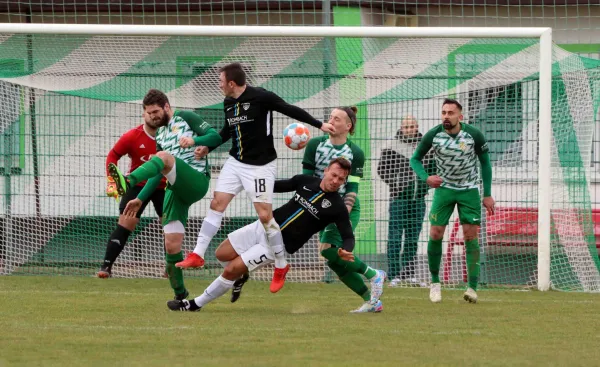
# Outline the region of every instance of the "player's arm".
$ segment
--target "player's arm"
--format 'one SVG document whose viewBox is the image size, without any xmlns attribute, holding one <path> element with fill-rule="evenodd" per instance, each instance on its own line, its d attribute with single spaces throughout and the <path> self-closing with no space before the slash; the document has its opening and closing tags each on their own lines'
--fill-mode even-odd
<svg viewBox="0 0 600 367">
<path fill-rule="evenodd" d="M 303 175 L 296 175 L 289 179 L 280 180 L 276 180 L 274 184 L 274 192 L 279 193 L 295 191 L 300 184 L 303 179 Z"/>
<path fill-rule="evenodd" d="M 197 136 L 193 138 L 195 146 L 206 146 L 210 148 L 215 148 L 222 144 L 222 139 L 220 135 L 211 125 L 204 121 L 202 119 L 199 115 L 190 111 L 181 111 L 178 115 L 185 120 L 188 125 Z"/>
<path fill-rule="evenodd" d="M 264 91 L 264 100 L 272 110 L 279 112 L 289 117 L 302 122 L 306 123 L 320 129 L 324 123 L 316 119 L 302 108 L 292 105 L 286 102 L 280 97 L 274 93 L 269 91 Z"/>
<path fill-rule="evenodd" d="M 226 122 L 225 124 L 221 130 L 220 129 L 219 134 L 221 138 L 221 143 L 219 146 L 228 141 L 231 137 L 229 126 L 228 126 Z M 209 148 L 209 152 L 211 152 L 218 147 L 218 146 L 214 146 L 216 147 Z"/>
<path fill-rule="evenodd" d="M 491 195 L 492 171 L 492 167 L 489 154 L 489 150 L 488 145 L 482 133 L 478 129 L 477 132 L 473 134 L 475 142 L 475 152 L 477 155 L 481 164 L 481 173 L 483 184 L 483 197 L 490 197 Z"/>
<path fill-rule="evenodd" d="M 433 139 L 436 133 L 435 129 L 430 129 L 425 135 L 417 147 L 413 155 L 410 160 L 410 166 L 421 180 L 426 181 L 429 177 L 429 175 L 425 168 L 423 164 L 423 159 L 428 152 L 431 148 L 433 143 Z"/>
<path fill-rule="evenodd" d="M 302 173 L 306 175 L 313 176 L 315 171 L 316 165 L 316 153 L 319 142 L 318 138 L 310 139 L 305 148 L 302 164 L 303 168 Z"/>
<path fill-rule="evenodd" d="M 342 248 L 348 252 L 352 252 L 355 246 L 355 238 L 353 232 L 351 223 L 348 211 L 344 210 L 340 210 L 338 215 L 336 215 L 336 219 L 335 223 L 338 229 L 342 239 Z"/>
<path fill-rule="evenodd" d="M 108 167 L 110 163 L 117 165 L 121 157 L 128 154 L 130 145 L 131 133 L 127 132 L 121 136 L 109 152 L 106 159 L 105 169 L 106 169 L 107 184 L 106 191 L 107 196 L 117 198 L 118 196 L 116 185 L 114 181 L 108 172 Z"/>
<path fill-rule="evenodd" d="M 364 164 L 364 153 L 357 146 L 356 149 L 353 149 L 353 157 L 351 171 L 347 179 L 346 192 L 343 198 L 346 207 L 349 213 L 355 204 L 358 193 L 359 185 L 360 181 L 363 176 Z"/>
</svg>

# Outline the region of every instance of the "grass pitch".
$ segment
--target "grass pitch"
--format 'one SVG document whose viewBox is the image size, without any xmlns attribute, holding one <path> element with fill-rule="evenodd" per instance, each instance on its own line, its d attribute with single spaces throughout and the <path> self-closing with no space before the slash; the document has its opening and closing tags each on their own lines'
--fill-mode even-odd
<svg viewBox="0 0 600 367">
<path fill-rule="evenodd" d="M 166 280 L 131 279 L 107 279 L 63 277 L 0 276 L 0 366 L 125 366 L 304 366 L 493 365 L 497 366 L 518 365 L 598 365 L 600 295 L 550 292 L 479 291 L 480 303 L 473 305 L 463 302 L 461 291 L 444 291 L 442 304 L 430 304 L 427 289 L 384 289 L 384 312 L 380 314 L 348 314 L 350 310 L 359 306 L 362 301 L 341 285 L 287 283 L 283 290 L 274 295 L 269 293 L 267 283 L 248 282 L 238 303 L 230 304 L 228 295 L 210 304 L 198 313 L 172 312 L 167 310 L 165 302 L 173 296 Z M 188 279 L 186 283 L 193 295 L 199 295 L 210 282 Z"/>
</svg>

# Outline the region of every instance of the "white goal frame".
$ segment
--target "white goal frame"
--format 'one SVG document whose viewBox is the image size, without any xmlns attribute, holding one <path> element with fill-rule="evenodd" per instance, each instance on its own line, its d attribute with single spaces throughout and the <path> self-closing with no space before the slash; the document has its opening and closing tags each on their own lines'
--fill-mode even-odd
<svg viewBox="0 0 600 367">
<path fill-rule="evenodd" d="M 157 25 L 96 25 L 74 24 L 34 24 L 0 23 L 0 34 L 57 34 L 82 35 L 162 36 L 262 37 L 345 37 L 368 38 L 539 38 L 540 46 L 539 85 L 539 142 L 538 155 L 539 159 L 538 178 L 538 290 L 545 291 L 550 289 L 550 203 L 546 198 L 551 189 L 551 150 L 552 130 L 551 126 L 552 58 L 552 29 L 545 27 L 520 27 L 516 28 L 500 27 L 335 27 L 325 26 L 321 27 L 289 26 L 179 26 Z"/>
</svg>

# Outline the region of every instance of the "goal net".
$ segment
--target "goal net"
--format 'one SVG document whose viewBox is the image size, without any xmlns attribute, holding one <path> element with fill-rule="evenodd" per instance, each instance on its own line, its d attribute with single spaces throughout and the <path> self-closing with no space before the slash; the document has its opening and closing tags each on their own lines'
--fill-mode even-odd
<svg viewBox="0 0 600 367">
<path fill-rule="evenodd" d="M 597 118 L 600 75 L 597 63 L 554 47 L 552 53 L 552 123 L 539 124 L 540 38 L 426 38 L 195 36 L 136 36 L 120 35 L 0 34 L 0 100 L 2 104 L 0 156 L 0 274 L 44 274 L 93 275 L 100 267 L 110 233 L 115 229 L 119 205 L 105 195 L 105 157 L 119 136 L 142 122 L 142 97 L 151 87 L 164 91 L 175 108 L 195 111 L 218 130 L 223 126 L 222 96 L 218 86 L 217 68 L 231 62 L 242 62 L 251 85 L 266 88 L 321 119 L 327 119 L 333 107 L 355 105 L 359 110 L 355 134 L 349 138 L 363 149 L 366 159 L 359 194 L 361 219 L 356 231 L 356 255 L 372 267 L 386 269 L 399 286 L 425 285 L 430 281 L 427 262 L 428 212 L 434 191 L 413 185 L 414 176 L 407 163 L 416 142 L 400 132 L 403 121 L 413 120 L 422 135 L 439 123 L 443 98 L 457 98 L 464 106 L 464 121 L 481 129 L 488 141 L 493 168 L 492 192 L 498 206 L 495 215 L 481 214 L 481 283 L 490 286 L 527 288 L 538 283 L 538 211 L 540 200 L 551 204 L 550 279 L 555 289 L 600 291 L 599 263 L 593 222 L 594 182 L 590 181 L 592 137 Z M 164 253 L 161 227 L 150 204 L 113 268 L 113 277 L 161 277 L 164 269 Z M 227 209 L 223 224 L 207 252 L 206 268 L 185 273 L 189 276 L 215 277 L 222 269 L 214 257 L 214 248 L 232 231 L 256 220 L 254 209 L 245 195 L 238 195 Z M 441 276 L 447 286 L 463 286 L 466 279 L 464 241 L 456 212 L 446 228 Z M 316 237 L 291 258 L 291 281 L 315 282 L 336 280 L 319 255 Z M 183 248 L 191 252 L 229 148 L 229 142 L 209 155 L 212 172 L 211 189 L 207 197 L 192 207 Z M 279 178 L 287 178 L 302 171 L 303 151 L 292 151 L 283 145 L 282 130 L 293 120 L 275 112 L 274 133 Z M 551 189 L 540 198 L 538 191 L 539 136 L 542 129 L 551 130 Z M 281 206 L 292 194 L 277 194 L 273 207 Z M 271 268 L 256 273 L 255 279 L 271 279 Z M 383 164 L 383 152 L 394 152 L 395 158 Z M 123 171 L 128 171 L 128 159 L 118 162 Z M 313 138 L 323 133 L 311 128 Z"/>
</svg>

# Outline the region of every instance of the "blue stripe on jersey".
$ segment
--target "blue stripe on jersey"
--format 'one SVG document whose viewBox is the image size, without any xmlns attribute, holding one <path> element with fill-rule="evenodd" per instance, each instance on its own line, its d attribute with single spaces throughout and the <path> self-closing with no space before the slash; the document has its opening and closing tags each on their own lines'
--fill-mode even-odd
<svg viewBox="0 0 600 367">
<path fill-rule="evenodd" d="M 304 208 L 300 208 L 283 222 L 280 227 L 280 230 L 282 230 L 290 223 L 298 217 L 304 212 Z M 318 199 L 320 197 L 321 191 L 318 192 L 318 193 L 312 196 L 312 197 L 308 200 L 312 202 L 314 198 Z"/>
</svg>

